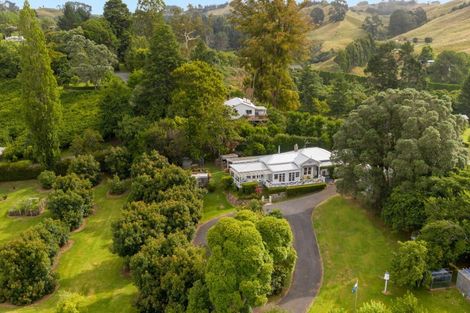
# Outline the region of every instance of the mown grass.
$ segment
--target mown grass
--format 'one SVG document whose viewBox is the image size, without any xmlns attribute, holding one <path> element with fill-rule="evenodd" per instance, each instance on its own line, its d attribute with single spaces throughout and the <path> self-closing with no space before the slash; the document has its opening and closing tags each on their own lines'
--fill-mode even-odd
<svg viewBox="0 0 470 313">
<path fill-rule="evenodd" d="M 56 271 L 59 275 L 59 288 L 55 293 L 33 305 L 19 308 L 0 306 L 0 312 L 30 313 L 28 312 L 53 313 L 62 291 L 76 292 L 83 295 L 83 312 L 91 313 L 116 312 L 130 313 L 135 311 L 132 304 L 137 292 L 136 288 L 129 277 L 123 273 L 123 260 L 111 252 L 112 237 L 110 223 L 120 216 L 120 210 L 126 200 L 125 196 L 119 197 L 110 197 L 106 195 L 109 188 L 108 184 L 101 184 L 95 190 L 96 212 L 86 220 L 86 224 L 82 230 L 71 235 L 71 247 L 61 255 Z M 37 189 L 37 182 L 23 182 L 22 190 L 34 194 Z M 18 233 L 18 230 L 0 228 L 0 236 L 11 237 L 11 233 Z M 29 226 L 38 221 L 31 220 Z"/>
<path fill-rule="evenodd" d="M 211 173 L 211 179 L 215 184 L 216 188 L 214 192 L 208 192 L 204 197 L 204 205 L 203 216 L 201 222 L 207 221 L 217 216 L 231 212 L 234 208 L 228 201 L 222 187 L 221 182 L 221 178 L 226 175 L 224 171 L 212 164 L 210 164 L 205 167 Z"/>
<path fill-rule="evenodd" d="M 313 216 L 313 222 L 317 237 L 323 262 L 324 272 L 322 287 L 311 308 L 309 313 L 326 312 L 336 307 L 341 307 L 354 312 L 354 296 L 351 291 L 356 279 L 359 280 L 358 307 L 364 302 L 373 299 L 389 303 L 396 297 L 403 295 L 405 290 L 394 285 L 392 280 L 389 286 L 390 295 L 386 296 L 382 294 L 384 283 L 382 278 L 385 271 L 390 269 L 390 260 L 397 245 L 398 236 L 389 232 L 380 221 L 363 208 L 350 200 L 337 196 L 315 209 Z M 470 303 L 463 299 L 455 288 L 450 290 L 432 292 L 421 290 L 414 292 L 421 305 L 428 309 L 429 313 L 459 312 L 463 313 L 470 312 Z"/>
<path fill-rule="evenodd" d="M 35 181 L 21 181 L 19 182 L 4 182 L 0 183 L 0 243 L 13 238 L 23 231 L 36 224 L 44 218 L 50 215 L 48 211 L 45 212 L 39 216 L 33 217 L 8 217 L 8 210 L 13 208 L 20 204 L 23 201 L 28 199 L 37 197 L 42 198 L 46 197 L 47 193 L 40 188 L 39 184 Z M 3 195 L 7 196 L 6 200 L 1 200 Z"/>
</svg>

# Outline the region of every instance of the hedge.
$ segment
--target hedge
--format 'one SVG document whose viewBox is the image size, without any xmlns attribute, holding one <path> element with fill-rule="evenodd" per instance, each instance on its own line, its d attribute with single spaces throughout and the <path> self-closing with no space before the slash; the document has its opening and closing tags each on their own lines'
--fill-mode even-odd
<svg viewBox="0 0 470 313">
<path fill-rule="evenodd" d="M 44 170 L 42 166 L 38 164 L 34 164 L 28 160 L 21 160 L 23 161 L 11 162 L 0 162 L 0 181 L 16 181 L 25 180 L 36 179 L 40 173 Z"/>
<path fill-rule="evenodd" d="M 459 84 L 450 84 L 444 83 L 428 82 L 428 89 L 433 90 L 443 90 L 452 91 L 459 90 L 463 87 Z"/>
<path fill-rule="evenodd" d="M 256 192 L 256 189 L 258 186 L 259 185 L 258 182 L 246 182 L 241 184 L 241 192 L 244 194 L 252 194 Z"/>
<path fill-rule="evenodd" d="M 265 188 L 265 193 L 269 195 L 274 194 L 283 193 L 281 192 L 286 192 L 287 188 L 288 187 L 283 186 L 281 187 L 277 187 Z"/>
<path fill-rule="evenodd" d="M 321 183 L 317 184 L 313 184 L 305 185 L 293 186 L 287 187 L 286 191 L 288 197 L 300 195 L 317 191 L 323 190 L 327 186 L 326 183 Z"/>
</svg>

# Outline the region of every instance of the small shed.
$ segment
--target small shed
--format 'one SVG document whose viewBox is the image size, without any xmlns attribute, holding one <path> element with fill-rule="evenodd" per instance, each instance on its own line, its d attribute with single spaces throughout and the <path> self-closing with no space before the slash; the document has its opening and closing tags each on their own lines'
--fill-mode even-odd
<svg viewBox="0 0 470 313">
<path fill-rule="evenodd" d="M 470 268 L 466 268 L 458 271 L 457 280 L 456 285 L 460 292 L 468 299 L 470 299 Z"/>
<path fill-rule="evenodd" d="M 232 153 L 230 154 L 221 155 L 220 158 L 221 164 L 224 169 L 227 169 L 229 166 L 229 160 L 232 159 L 240 157 L 237 155 L 239 154 Z"/>
<path fill-rule="evenodd" d="M 452 273 L 450 270 L 442 268 L 442 269 L 430 272 L 431 277 L 430 288 L 431 289 L 447 288 L 451 286 L 452 280 Z"/>
<path fill-rule="evenodd" d="M 204 188 L 208 186 L 210 178 L 210 174 L 206 172 L 202 172 L 198 173 L 194 173 L 190 175 L 195 178 L 199 187 L 203 187 Z"/>
</svg>

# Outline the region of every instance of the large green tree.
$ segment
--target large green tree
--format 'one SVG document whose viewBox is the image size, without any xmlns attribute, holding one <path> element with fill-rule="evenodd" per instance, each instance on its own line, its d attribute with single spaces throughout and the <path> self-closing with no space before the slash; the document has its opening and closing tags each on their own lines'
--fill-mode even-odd
<svg viewBox="0 0 470 313">
<path fill-rule="evenodd" d="M 134 91 L 134 94 L 131 100 L 136 114 L 141 115 L 148 115 L 155 118 L 162 117 L 166 115 L 168 107 L 171 102 L 171 94 L 174 88 L 174 81 L 171 74 L 182 62 L 179 45 L 170 27 L 160 18 L 156 24 L 153 32 L 154 34 L 150 43 L 150 53 L 147 59 L 147 63 L 144 69 L 144 77 L 142 83 L 138 85 Z"/>
<path fill-rule="evenodd" d="M 429 69 L 430 76 L 433 81 L 436 82 L 459 84 L 463 83 L 467 76 L 469 71 L 470 65 L 470 56 L 464 52 L 446 51 L 442 51 L 437 57 L 433 65 Z"/>
<path fill-rule="evenodd" d="M 131 15 L 127 6 L 122 0 L 108 0 L 105 4 L 103 11 L 103 16 L 108 22 L 113 32 L 120 42 L 117 49 L 118 57 L 122 60 L 128 48 L 129 44 L 129 37 L 128 33 L 131 23 Z"/>
<path fill-rule="evenodd" d="M 464 228 L 457 224 L 457 223 L 445 220 L 437 220 L 439 221 L 434 221 L 427 224 L 421 229 L 421 233 L 418 238 L 420 240 L 427 241 L 428 253 L 428 265 L 430 269 L 439 269 L 443 267 L 446 267 L 451 263 L 455 262 L 462 254 L 466 252 L 469 243 Z"/>
<path fill-rule="evenodd" d="M 254 223 L 250 221 L 240 221 L 233 218 L 223 218 L 214 226 L 210 229 L 207 237 L 210 254 L 205 275 L 211 301 L 215 308 L 215 312 L 234 313 L 249 313 L 252 307 L 264 304 L 267 300 L 267 295 L 271 289 L 270 282 L 273 269 L 273 262 Z"/>
<path fill-rule="evenodd" d="M 466 126 L 466 121 L 460 116 L 452 115 L 451 102 L 432 96 L 426 92 L 420 92 L 410 89 L 403 90 L 388 90 L 366 100 L 363 105 L 352 111 L 335 136 L 335 158 L 338 163 L 337 173 L 340 178 L 337 185 L 340 192 L 354 195 L 368 201 L 375 206 L 381 206 L 394 187 L 406 181 L 413 182 L 423 176 L 447 174 L 452 168 L 465 166 L 467 161 L 467 152 L 462 143 L 461 134 Z"/>
<path fill-rule="evenodd" d="M 81 81 L 86 83 L 91 82 L 93 85 L 98 86 L 105 76 L 112 73 L 117 62 L 116 56 L 103 44 L 98 44 L 80 35 L 74 35 L 67 44 L 67 50 L 70 60 L 70 70 L 72 74 L 77 76 Z"/>
<path fill-rule="evenodd" d="M 240 0 L 233 0 L 231 4 L 233 11 L 233 21 L 237 27 L 245 36 L 241 53 L 243 63 L 251 75 L 250 87 L 254 89 L 254 94 L 260 101 L 269 103 L 278 108 L 286 110 L 298 108 L 299 104 L 299 96 L 289 71 L 289 66 L 299 57 L 304 55 L 307 47 L 306 38 L 309 28 L 307 21 L 296 1 L 292 0 L 257 1 L 253 0 L 244 1 Z"/>
<path fill-rule="evenodd" d="M 30 133 L 35 158 L 46 167 L 51 168 L 59 157 L 59 141 L 58 134 L 61 118 L 61 108 L 56 79 L 54 77 L 44 35 L 40 28 L 39 24 L 34 12 L 30 7 L 29 2 L 25 1 L 24 6 L 20 13 L 20 29 L 22 34 L 26 40 L 21 50 L 21 69 L 20 80 L 22 84 L 22 102 L 24 107 L 26 124 Z"/>
<path fill-rule="evenodd" d="M 136 303 L 140 312 L 186 312 L 189 291 L 193 286 L 195 282 L 201 280 L 204 276 L 205 261 L 204 254 L 204 249 L 196 247 L 186 241 L 186 237 L 178 233 L 169 235 L 167 239 L 162 236 L 148 240 L 140 252 L 133 256 L 130 264 L 134 281 L 139 290 L 139 294 Z"/>
<path fill-rule="evenodd" d="M 58 20 L 58 26 L 63 30 L 70 30 L 79 26 L 83 22 L 89 19 L 91 16 L 92 7 L 90 5 L 83 3 L 71 1 L 67 1 L 63 8 L 63 15 L 60 16 Z"/>
<path fill-rule="evenodd" d="M 348 9 L 348 5 L 346 1 L 344 0 L 334 0 L 331 2 L 331 6 L 329 11 L 330 21 L 334 22 L 339 22 L 345 19 Z"/>
<path fill-rule="evenodd" d="M 237 136 L 230 118 L 230 114 L 227 109 L 223 104 L 227 91 L 224 85 L 221 73 L 207 63 L 199 61 L 194 61 L 185 64 L 175 70 L 172 75 L 175 84 L 175 88 L 172 94 L 172 103 L 169 109 L 170 116 L 180 116 L 186 118 L 186 130 L 187 142 L 189 145 L 189 152 L 192 157 L 196 159 L 211 156 L 216 156 L 221 153 L 236 146 Z"/>
</svg>

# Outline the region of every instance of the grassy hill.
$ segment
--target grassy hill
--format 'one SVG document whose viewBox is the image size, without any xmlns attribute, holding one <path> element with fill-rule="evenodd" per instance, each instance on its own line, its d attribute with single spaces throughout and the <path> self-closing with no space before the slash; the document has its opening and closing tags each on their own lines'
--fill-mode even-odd
<svg viewBox="0 0 470 313">
<path fill-rule="evenodd" d="M 367 36 L 365 31 L 361 27 L 364 20 L 370 14 L 362 12 L 356 12 L 348 11 L 346 17 L 343 21 L 336 23 L 328 23 L 312 31 L 309 37 L 313 42 L 322 42 L 322 50 L 325 51 L 332 49 L 336 50 L 345 48 L 349 43 L 356 39 Z"/>
<path fill-rule="evenodd" d="M 436 52 L 440 52 L 444 50 L 452 50 L 470 53 L 470 6 L 444 15 L 434 19 L 420 27 L 398 36 L 393 39 L 402 40 L 405 38 L 418 38 L 419 42 L 418 47 L 424 45 L 424 37 L 430 37 L 434 40 L 431 45 Z"/>
</svg>

